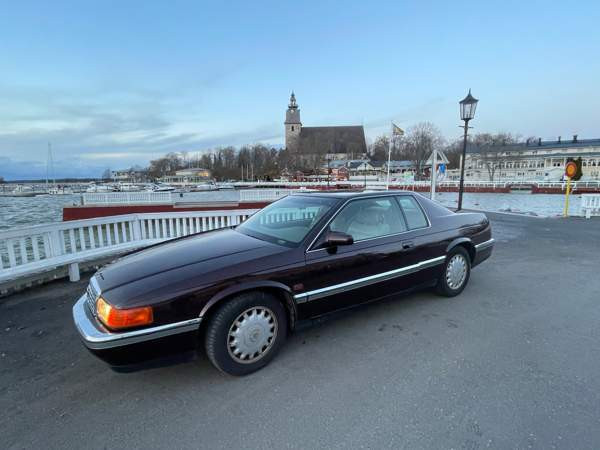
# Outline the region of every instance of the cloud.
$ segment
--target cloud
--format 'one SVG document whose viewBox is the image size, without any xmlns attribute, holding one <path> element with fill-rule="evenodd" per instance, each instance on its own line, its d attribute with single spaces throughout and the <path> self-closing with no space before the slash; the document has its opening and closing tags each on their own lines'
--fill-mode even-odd
<svg viewBox="0 0 600 450">
<path fill-rule="evenodd" d="M 272 123 L 231 132 L 227 130 L 205 132 L 202 120 L 198 118 L 198 111 L 189 106 L 190 100 L 178 94 L 168 97 L 160 93 L 145 89 L 116 89 L 99 92 L 87 90 L 73 91 L 39 88 L 8 87 L 0 85 L 0 122 L 3 126 L 0 130 L 0 175 L 6 179 L 45 178 L 48 142 L 52 143 L 56 176 L 98 177 L 106 167 L 119 168 L 136 164 L 145 165 L 150 160 L 171 151 L 197 152 L 223 145 L 240 145 L 257 142 L 278 143 L 282 141 L 283 130 L 280 124 Z M 217 81 L 210 77 L 205 80 L 205 84 L 213 84 Z M 177 119 L 185 116 L 185 122 Z"/>
</svg>

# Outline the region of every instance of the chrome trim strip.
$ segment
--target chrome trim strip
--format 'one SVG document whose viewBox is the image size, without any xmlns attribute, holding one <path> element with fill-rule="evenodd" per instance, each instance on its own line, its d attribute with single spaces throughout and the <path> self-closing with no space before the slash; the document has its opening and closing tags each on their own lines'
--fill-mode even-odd
<svg viewBox="0 0 600 450">
<path fill-rule="evenodd" d="M 111 332 L 101 325 L 97 320 L 92 317 L 85 306 L 86 293 L 74 304 L 72 312 L 75 325 L 81 336 L 84 343 L 88 348 L 98 350 L 124 346 L 132 344 L 160 338 L 189 331 L 197 330 L 201 319 L 197 318 L 170 324 L 167 324 L 149 328 L 131 331 L 119 332 Z"/>
<path fill-rule="evenodd" d="M 312 247 L 332 220 L 336 217 L 349 202 L 365 199 L 404 195 L 408 195 L 414 198 L 425 217 L 428 223 L 427 227 L 416 228 L 396 233 L 355 241 L 357 243 L 377 239 L 387 238 L 420 230 L 424 230 L 432 227 L 431 222 L 428 215 L 416 196 L 410 193 L 404 192 L 387 192 L 385 193 L 380 193 L 372 195 L 347 199 L 338 209 L 325 224 L 307 247 L 306 253 L 310 253 L 325 250 L 325 248 L 313 249 Z M 404 214 L 400 205 L 398 202 L 398 206 L 404 218 Z"/>
<path fill-rule="evenodd" d="M 294 296 L 294 298 L 298 303 L 302 303 L 358 288 L 366 286 L 383 281 L 410 274 L 426 268 L 432 267 L 445 261 L 445 255 L 428 260 L 422 261 L 416 264 L 362 278 L 315 290 L 302 293 Z"/>
<path fill-rule="evenodd" d="M 100 296 L 102 292 L 97 281 L 96 276 L 97 275 L 95 275 L 90 278 L 90 281 L 89 281 L 98 296 Z"/>
<path fill-rule="evenodd" d="M 476 250 L 483 250 L 494 245 L 495 239 L 493 239 L 493 238 L 489 240 L 479 244 L 475 245 Z"/>
</svg>

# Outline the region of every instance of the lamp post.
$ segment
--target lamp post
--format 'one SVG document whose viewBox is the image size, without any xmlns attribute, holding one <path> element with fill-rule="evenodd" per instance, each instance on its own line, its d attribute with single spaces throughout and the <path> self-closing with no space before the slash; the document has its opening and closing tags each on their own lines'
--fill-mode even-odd
<svg viewBox="0 0 600 450">
<path fill-rule="evenodd" d="M 468 122 L 474 118 L 478 100 L 471 95 L 471 91 L 470 88 L 468 94 L 464 99 L 459 102 L 460 108 L 460 114 L 461 118 L 464 122 L 464 136 L 462 153 L 461 164 L 460 183 L 459 187 L 458 208 L 459 212 L 462 208 L 462 200 L 464 188 L 464 176 L 466 153 L 468 129 L 469 129 Z"/>
</svg>

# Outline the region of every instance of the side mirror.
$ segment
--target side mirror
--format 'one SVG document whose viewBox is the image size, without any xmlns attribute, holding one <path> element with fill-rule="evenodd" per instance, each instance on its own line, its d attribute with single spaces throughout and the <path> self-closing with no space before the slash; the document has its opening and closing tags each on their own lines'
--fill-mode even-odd
<svg viewBox="0 0 600 450">
<path fill-rule="evenodd" d="M 352 236 L 346 233 L 334 231 L 329 231 L 325 237 L 324 246 L 329 248 L 334 247 L 345 245 L 353 245 L 354 241 Z"/>
</svg>

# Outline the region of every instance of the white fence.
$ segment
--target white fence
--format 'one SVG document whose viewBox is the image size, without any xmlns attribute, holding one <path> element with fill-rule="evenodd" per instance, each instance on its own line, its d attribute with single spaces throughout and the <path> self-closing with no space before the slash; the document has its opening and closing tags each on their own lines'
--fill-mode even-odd
<svg viewBox="0 0 600 450">
<path fill-rule="evenodd" d="M 115 204 L 172 204 L 171 192 L 112 192 L 110 193 L 83 193 L 83 204 L 87 205 L 104 204 L 108 205 Z"/>
<path fill-rule="evenodd" d="M 600 216 L 600 194 L 581 194 L 581 215 L 589 219 L 593 216 Z"/>
<path fill-rule="evenodd" d="M 0 283 L 69 265 L 69 278 L 76 282 L 79 278 L 79 263 L 146 246 L 162 241 L 195 233 L 239 224 L 257 210 L 229 210 L 227 211 L 207 211 L 133 214 L 63 222 L 33 226 L 0 232 Z"/>
<path fill-rule="evenodd" d="M 255 189 L 251 190 L 239 190 L 239 202 L 252 202 L 273 201 L 294 193 L 300 193 L 306 190 L 294 189 Z"/>
<path fill-rule="evenodd" d="M 127 192 L 83 193 L 83 205 L 116 205 L 149 204 L 203 203 L 252 202 L 269 202 L 291 194 L 311 190 L 307 188 L 324 187 L 328 186 L 327 182 L 268 182 L 252 183 L 247 182 L 243 183 L 236 183 L 236 187 L 248 187 L 265 186 L 264 188 L 233 190 L 228 190 L 189 192 Z M 566 182 L 518 181 L 491 182 L 485 181 L 465 181 L 465 187 L 494 188 L 514 188 L 534 186 L 541 188 L 556 188 L 566 191 Z M 396 181 L 390 182 L 390 186 L 407 190 L 413 190 L 417 188 L 429 189 L 430 181 Z M 572 182 L 573 190 L 584 188 L 600 188 L 600 182 L 594 181 Z M 356 181 L 341 181 L 329 184 L 330 188 L 339 185 L 354 187 L 364 187 L 363 183 Z M 367 181 L 366 189 L 385 189 L 386 185 L 385 181 Z M 460 182 L 448 180 L 437 183 L 438 188 L 457 188 Z M 274 188 L 282 185 L 286 187 Z"/>
<path fill-rule="evenodd" d="M 124 192 L 102 193 L 84 193 L 82 197 L 82 203 L 87 206 L 94 205 L 119 205 L 142 204 L 161 204 L 194 203 L 260 202 L 273 201 L 288 195 L 294 192 L 299 192 L 299 189 L 250 189 L 246 190 L 230 190 L 187 192 Z"/>
<path fill-rule="evenodd" d="M 288 187 L 317 187 L 334 186 L 339 185 L 360 187 L 364 186 L 364 181 L 358 179 L 354 181 L 323 181 L 285 182 L 287 181 L 268 182 L 235 182 L 233 186 L 240 187 L 279 187 L 283 186 Z M 556 187 L 566 189 L 566 182 L 560 181 L 518 180 L 507 180 L 491 182 L 489 181 L 464 181 L 465 186 L 474 187 L 500 187 L 521 186 Z M 431 186 L 430 180 L 415 181 L 403 180 L 396 180 L 389 183 L 390 186 L 403 187 L 420 186 Z M 577 181 L 571 183 L 572 188 L 600 188 L 600 181 Z M 456 187 L 460 184 L 458 180 L 444 180 L 437 183 L 438 186 Z M 367 180 L 366 184 L 367 188 L 371 187 L 386 186 L 386 180 L 376 181 Z"/>
</svg>

